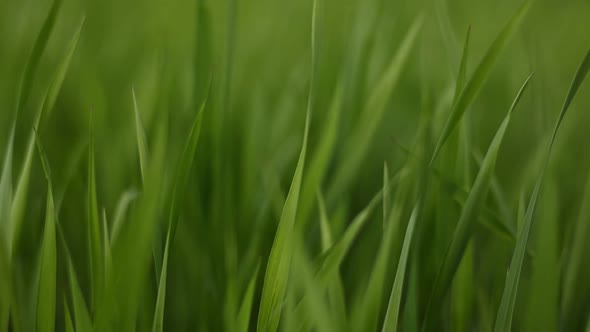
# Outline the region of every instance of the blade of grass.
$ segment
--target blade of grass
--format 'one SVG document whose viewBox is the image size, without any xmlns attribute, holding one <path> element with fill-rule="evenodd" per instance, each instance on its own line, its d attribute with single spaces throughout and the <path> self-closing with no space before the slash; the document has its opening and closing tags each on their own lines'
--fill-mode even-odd
<svg viewBox="0 0 590 332">
<path fill-rule="evenodd" d="M 387 103 L 391 94 L 398 82 L 414 44 L 421 29 L 423 20 L 421 16 L 415 20 L 402 41 L 398 50 L 392 59 L 376 86 L 372 91 L 352 133 L 350 137 L 345 144 L 345 151 L 349 152 L 334 176 L 328 199 L 335 196 L 339 196 L 349 185 L 360 167 L 373 137 L 386 109 Z"/>
<path fill-rule="evenodd" d="M 70 257 L 68 260 L 68 269 L 70 288 L 72 298 L 75 327 L 75 331 L 93 331 L 92 322 L 89 312 L 77 279 L 76 273 Z"/>
<path fill-rule="evenodd" d="M 39 285 L 37 301 L 36 328 L 37 331 L 54 331 L 55 327 L 56 301 L 56 290 L 57 286 L 56 282 L 57 264 L 56 225 L 56 217 L 53 196 L 51 175 L 48 162 L 37 136 L 37 144 L 42 163 L 43 168 L 48 185 L 45 224 L 44 229 L 39 274 Z"/>
<path fill-rule="evenodd" d="M 296 218 L 307 149 L 307 145 L 311 113 L 315 97 L 315 88 L 317 58 L 316 49 L 316 31 L 318 4 L 318 0 L 314 0 L 313 4 L 311 38 L 312 60 L 311 79 L 302 146 L 295 171 L 279 222 L 269 257 L 265 274 L 257 324 L 257 331 L 266 331 L 275 332 L 278 327 L 287 287 L 287 282 L 289 275 L 294 243 L 293 231 Z"/>
<path fill-rule="evenodd" d="M 65 328 L 65 332 L 75 332 L 74 327 L 70 311 L 66 298 L 65 297 L 63 301 L 64 305 L 64 314 Z"/>
<path fill-rule="evenodd" d="M 536 181 L 525 216 L 523 227 L 519 234 L 508 272 L 500 305 L 497 316 L 494 330 L 497 332 L 504 331 L 510 331 L 511 327 L 514 307 L 520 276 L 529 235 L 533 220 L 534 213 L 539 192 L 555 140 L 562 121 L 573 100 L 590 69 L 590 49 L 582 61 L 575 74 L 569 89 L 552 133 L 547 152 L 541 171 Z"/>
<path fill-rule="evenodd" d="M 16 188 L 10 217 L 11 231 L 12 233 L 10 237 L 12 243 L 11 250 L 18 244 L 25 211 L 31 173 L 32 162 L 35 148 L 35 133 L 31 131 L 24 163 L 23 164 Z M 54 105 L 64 80 L 74 53 L 77 47 L 78 42 L 85 20 L 84 16 L 69 44 L 68 50 L 62 60 L 58 65 L 57 69 L 45 99 L 43 101 L 36 115 L 34 127 L 38 127 L 42 116 L 50 113 Z M 61 0 L 55 1 L 60 2 Z"/>
<path fill-rule="evenodd" d="M 484 57 L 475 70 L 470 80 L 466 83 L 465 87 L 453 105 L 450 115 L 446 122 L 435 148 L 430 164 L 432 165 L 439 153 L 443 145 L 453 130 L 459 122 L 462 116 L 478 94 L 481 88 L 487 80 L 493 66 L 497 61 L 501 53 L 523 19 L 531 4 L 531 0 L 525 0 L 524 2 L 505 26 L 490 47 Z"/>
<path fill-rule="evenodd" d="M 455 229 L 451 242 L 448 247 L 438 273 L 431 293 L 424 320 L 424 327 L 426 331 L 429 331 L 435 326 L 436 322 L 435 312 L 439 310 L 447 294 L 454 276 L 461 261 L 466 248 L 471 238 L 475 225 L 475 221 L 489 191 L 491 180 L 491 176 L 495 167 L 497 157 L 505 132 L 510 121 L 512 113 L 518 104 L 532 76 L 532 73 L 522 85 L 515 98 L 508 112 L 496 133 L 490 145 L 471 191 L 470 192 Z"/>
<path fill-rule="evenodd" d="M 93 123 L 91 114 L 89 151 L 88 162 L 88 176 L 87 217 L 89 257 L 91 288 L 91 308 L 97 308 L 102 295 L 104 284 L 104 264 L 103 251 L 101 241 L 100 225 L 96 189 L 96 180 L 94 156 L 94 152 Z"/>
<path fill-rule="evenodd" d="M 132 91 L 133 103 L 134 107 L 135 121 L 136 136 L 139 155 L 141 176 L 142 176 L 142 183 L 146 182 L 145 181 L 145 174 L 147 167 L 148 153 L 147 140 L 141 117 L 138 106 L 136 96 L 135 89 L 133 86 Z"/>
<path fill-rule="evenodd" d="M 186 189 L 189 173 L 192 166 L 195 155 L 197 145 L 199 140 L 204 110 L 207 104 L 207 97 L 203 102 L 193 122 L 181 159 L 176 176 L 176 180 L 173 189 L 171 206 L 163 260 L 160 274 L 157 299 L 152 331 L 154 332 L 163 330 L 164 309 L 165 303 L 166 291 L 167 269 L 170 243 L 173 239 L 175 235 L 178 219 L 180 203 Z"/>
<path fill-rule="evenodd" d="M 258 262 L 249 282 L 245 293 L 243 297 L 237 317 L 238 332 L 248 332 L 250 323 L 250 318 L 252 314 L 252 307 L 254 298 L 254 294 L 258 277 L 260 266 Z"/>
<path fill-rule="evenodd" d="M 45 49 L 50 36 L 55 24 L 56 19 L 62 0 L 54 0 L 50 10 L 33 45 L 30 56 L 27 61 L 19 87 L 17 98 L 16 111 L 16 119 L 27 101 L 30 94 L 34 76 L 40 61 L 41 56 Z"/>
</svg>

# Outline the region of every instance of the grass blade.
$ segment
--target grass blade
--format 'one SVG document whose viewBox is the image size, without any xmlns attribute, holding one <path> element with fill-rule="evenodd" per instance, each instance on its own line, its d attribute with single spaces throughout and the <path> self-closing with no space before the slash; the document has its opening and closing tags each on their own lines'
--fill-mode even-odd
<svg viewBox="0 0 590 332">
<path fill-rule="evenodd" d="M 469 106 L 478 94 L 481 88 L 487 79 L 493 66 L 497 61 L 501 53 L 508 43 L 508 41 L 522 21 L 530 6 L 531 0 L 525 0 L 525 1 L 505 26 L 490 47 L 481 62 L 480 62 L 473 75 L 453 105 L 451 113 L 438 140 L 430 163 L 433 163 L 445 142 Z"/>
<path fill-rule="evenodd" d="M 295 171 L 287 197 L 285 201 L 269 257 L 265 274 L 257 324 L 257 331 L 266 331 L 275 332 L 279 324 L 283 304 L 285 297 L 295 239 L 292 233 L 295 223 L 299 201 L 303 172 L 307 150 L 309 128 L 315 92 L 315 76 L 317 58 L 316 51 L 316 31 L 318 4 L 318 0 L 314 0 L 312 18 L 312 72 L 305 126 L 302 146 Z"/>
<path fill-rule="evenodd" d="M 64 297 L 64 314 L 65 328 L 65 332 L 75 332 L 74 327 L 69 307 L 67 303 L 67 301 Z"/>
<path fill-rule="evenodd" d="M 135 88 L 132 88 L 132 93 L 134 108 L 135 120 L 135 124 L 137 143 L 139 154 L 140 164 L 140 168 L 142 179 L 142 183 L 146 182 L 145 181 L 145 174 L 147 167 L 148 153 L 147 140 L 141 117 L 138 106 L 136 97 Z"/>
<path fill-rule="evenodd" d="M 164 310 L 166 295 L 167 269 L 169 252 L 171 232 L 171 227 L 169 226 L 167 234 L 162 265 L 161 274 L 159 280 L 158 293 L 156 302 L 156 306 L 152 328 L 152 332 L 159 332 L 163 331 Z"/>
<path fill-rule="evenodd" d="M 48 163 L 41 146 L 38 140 L 37 141 L 40 156 L 42 161 L 43 168 L 48 184 L 45 225 L 44 230 L 39 274 L 39 286 L 37 302 L 36 331 L 54 331 L 55 327 L 56 301 L 57 248 L 56 241 L 56 217 L 53 197 L 51 176 Z"/>
<path fill-rule="evenodd" d="M 260 266 L 258 262 L 249 282 L 245 293 L 243 297 L 237 317 L 238 332 L 248 332 L 250 323 L 250 318 L 252 314 L 252 307 L 254 298 L 254 294 L 258 277 Z"/>
<path fill-rule="evenodd" d="M 567 94 L 554 128 L 549 144 L 547 153 L 540 173 L 538 177 L 527 208 L 522 229 L 519 234 L 510 265 L 499 309 L 496 320 L 494 331 L 498 332 L 511 330 L 513 311 L 522 267 L 529 235 L 533 220 L 534 213 L 540 189 L 549 160 L 556 136 L 562 121 L 572 101 L 590 69 L 590 49 L 582 61 L 575 74 Z"/>
<path fill-rule="evenodd" d="M 45 49 L 50 36 L 55 24 L 56 19 L 62 0 L 54 0 L 50 10 L 35 41 L 30 55 L 27 61 L 20 84 L 17 100 L 16 111 L 17 117 L 27 101 L 30 94 L 34 76 L 40 61 L 42 54 Z"/>
<path fill-rule="evenodd" d="M 452 238 L 436 278 L 429 301 L 424 322 L 425 330 L 429 331 L 436 323 L 435 311 L 439 310 L 449 289 L 454 276 L 458 268 L 473 232 L 479 212 L 490 189 L 491 179 L 495 166 L 497 155 L 513 111 L 518 104 L 532 76 L 532 73 L 525 81 L 518 92 L 508 112 L 496 133 L 491 143 L 485 156 L 471 191 L 463 208 Z"/>
<path fill-rule="evenodd" d="M 25 211 L 31 173 L 32 162 L 35 148 L 35 133 L 31 132 L 24 163 L 22 167 L 16 188 L 10 218 L 10 222 L 12 230 L 11 240 L 13 249 L 18 243 Z M 47 94 L 36 115 L 34 127 L 38 127 L 42 116 L 47 116 L 53 108 L 60 91 L 74 53 L 77 48 L 79 38 L 86 18 L 83 18 L 74 35 L 69 45 L 68 50 L 60 63 L 51 83 Z"/>
<path fill-rule="evenodd" d="M 102 239 L 100 231 L 100 225 L 96 189 L 96 180 L 94 156 L 93 124 L 91 120 L 88 166 L 88 194 L 87 217 L 89 256 L 90 271 L 92 308 L 98 308 L 98 302 L 101 298 L 104 285 L 104 264 L 102 244 Z"/>
<path fill-rule="evenodd" d="M 350 138 L 346 141 L 345 150 L 349 152 L 334 177 L 333 185 L 330 191 L 331 196 L 338 196 L 341 192 L 345 190 L 357 172 L 367 152 L 373 137 L 385 111 L 389 97 L 398 82 L 402 72 L 409 57 L 413 46 L 421 29 L 423 20 L 420 16 L 414 22 L 403 39 L 397 52 L 394 56 L 377 84 L 373 90 L 357 122 L 358 126 L 354 128 Z"/>
<path fill-rule="evenodd" d="M 72 298 L 75 326 L 75 331 L 83 331 L 85 332 L 93 330 L 91 317 L 89 312 L 77 279 L 73 264 L 70 258 L 68 256 L 68 268 L 70 287 Z"/>
</svg>

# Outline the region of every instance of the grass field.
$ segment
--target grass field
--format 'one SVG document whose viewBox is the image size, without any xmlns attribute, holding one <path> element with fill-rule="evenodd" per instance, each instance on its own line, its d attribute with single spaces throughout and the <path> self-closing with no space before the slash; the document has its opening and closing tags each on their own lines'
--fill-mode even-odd
<svg viewBox="0 0 590 332">
<path fill-rule="evenodd" d="M 590 83 L 584 81 L 590 68 L 590 3 L 586 0 L 455 0 L 169 0 L 83 0 L 6 0 L 0 2 L 0 331 L 583 331 L 590 332 Z"/>
</svg>

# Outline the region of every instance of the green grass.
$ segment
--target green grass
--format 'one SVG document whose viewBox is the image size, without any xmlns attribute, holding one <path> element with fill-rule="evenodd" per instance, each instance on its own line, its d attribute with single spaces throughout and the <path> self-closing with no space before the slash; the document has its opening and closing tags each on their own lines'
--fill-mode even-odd
<svg viewBox="0 0 590 332">
<path fill-rule="evenodd" d="M 588 331 L 590 327 L 589 205 L 590 197 L 588 138 L 590 91 L 585 79 L 590 69 L 590 38 L 584 29 L 590 10 L 585 0 L 571 0 L 567 6 L 545 1 L 388 1 L 372 0 L 236 1 L 176 0 L 157 2 L 44 0 L 39 2 L 0 2 L 0 234 L 0 331 L 540 331 Z"/>
</svg>

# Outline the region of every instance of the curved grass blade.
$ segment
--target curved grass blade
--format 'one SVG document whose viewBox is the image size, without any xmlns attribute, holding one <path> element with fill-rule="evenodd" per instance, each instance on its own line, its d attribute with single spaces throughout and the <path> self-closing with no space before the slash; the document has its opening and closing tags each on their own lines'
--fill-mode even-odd
<svg viewBox="0 0 590 332">
<path fill-rule="evenodd" d="M 75 332 L 74 327 L 69 307 L 67 303 L 67 301 L 64 297 L 63 303 L 64 301 L 64 314 L 65 328 L 65 332 Z"/>
<path fill-rule="evenodd" d="M 11 241 L 10 232 L 11 224 L 7 223 L 9 217 L 11 213 L 12 199 L 12 170 L 15 128 L 14 123 L 9 135 L 5 153 L 2 171 L 0 178 L 0 229 L 4 238 L 2 240 L 2 246 L 6 247 L 1 249 L 6 250 L 7 258 L 10 257 Z"/>
<path fill-rule="evenodd" d="M 427 308 L 424 322 L 425 330 L 429 331 L 436 323 L 435 311 L 436 313 L 443 303 L 454 276 L 462 259 L 466 248 L 471 238 L 479 212 L 490 189 L 491 179 L 495 166 L 497 155 L 513 111 L 518 104 L 532 76 L 532 73 L 525 81 L 518 92 L 508 112 L 496 133 L 489 147 L 473 186 L 462 210 L 451 241 L 439 270 L 432 290 Z"/>
<path fill-rule="evenodd" d="M 248 332 L 250 323 L 250 318 L 252 314 L 252 308 L 254 296 L 255 289 L 260 267 L 260 263 L 258 263 L 251 278 L 249 282 L 245 293 L 242 300 L 238 314 L 237 319 L 238 332 Z"/>
<path fill-rule="evenodd" d="M 35 41 L 30 55 L 27 61 L 20 84 L 17 100 L 16 109 L 16 118 L 18 116 L 27 101 L 30 94 L 34 76 L 40 61 L 42 54 L 45 49 L 50 36 L 55 24 L 56 19 L 62 0 L 54 0 L 50 10 Z"/>
<path fill-rule="evenodd" d="M 564 117 L 587 74 L 590 69 L 590 49 L 585 56 L 575 74 L 567 94 L 554 128 L 549 144 L 547 153 L 540 173 L 538 177 L 528 205 L 524 220 L 524 225 L 518 237 L 508 272 L 500 305 L 496 320 L 494 332 L 508 331 L 511 329 L 513 312 L 522 266 L 524 259 L 528 238 L 532 224 L 535 209 L 540 189 L 549 160 L 558 130 Z"/>
<path fill-rule="evenodd" d="M 11 240 L 13 249 L 18 243 L 26 206 L 26 201 L 28 193 L 31 170 L 35 147 L 35 133 L 31 132 L 25 158 L 15 191 L 10 218 L 10 222 L 12 230 Z M 77 47 L 78 42 L 85 20 L 84 16 L 74 35 L 69 45 L 68 50 L 60 63 L 47 93 L 46 97 L 43 101 L 36 115 L 34 127 L 38 127 L 42 116 L 49 114 L 53 107 L 60 91 L 74 53 Z"/>
<path fill-rule="evenodd" d="M 117 204 L 114 217 L 112 226 L 110 236 L 111 247 L 113 247 L 117 241 L 119 233 L 121 230 L 130 203 L 134 201 L 138 196 L 138 192 L 135 190 L 126 190 L 121 196 Z"/>
<path fill-rule="evenodd" d="M 48 185 L 45 226 L 44 228 L 39 275 L 39 286 L 37 302 L 36 331 L 54 331 L 55 327 L 56 301 L 57 248 L 56 241 L 56 217 L 53 197 L 51 176 L 48 162 L 39 141 L 37 136 L 37 144 L 42 162 L 43 168 Z"/>
<path fill-rule="evenodd" d="M 171 206 L 163 260 L 159 280 L 158 293 L 152 331 L 155 332 L 163 330 L 164 308 L 165 304 L 167 272 L 168 259 L 171 242 L 174 238 L 178 220 L 179 208 L 183 194 L 185 190 L 190 170 L 192 166 L 200 135 L 204 111 L 207 104 L 207 97 L 202 104 L 196 116 L 192 126 L 182 154 L 173 189 Z"/>
<path fill-rule="evenodd" d="M 330 191 L 330 196 L 337 196 L 345 190 L 357 173 L 366 154 L 371 141 L 382 118 L 385 111 L 389 97 L 397 84 L 407 61 L 414 44 L 421 29 L 423 20 L 420 15 L 414 22 L 406 34 L 398 50 L 394 56 L 375 87 L 372 91 L 364 108 L 350 137 L 345 144 L 345 151 L 349 152 L 334 177 L 333 185 Z"/>
<path fill-rule="evenodd" d="M 320 228 L 321 236 L 322 254 L 328 250 L 332 247 L 333 243 L 332 234 L 329 221 L 326 210 L 324 197 L 318 188 L 317 194 L 318 206 L 320 217 Z"/>
<path fill-rule="evenodd" d="M 132 88 L 132 93 L 134 109 L 135 119 L 135 125 L 137 142 L 139 154 L 140 164 L 140 168 L 142 179 L 142 183 L 146 182 L 145 181 L 145 174 L 147 167 L 148 153 L 147 140 L 141 117 L 138 106 L 135 92 L 135 88 Z"/>
<path fill-rule="evenodd" d="M 471 28 L 469 25 L 466 36 L 462 55 L 457 76 L 457 79 L 455 88 L 455 92 L 452 105 L 454 105 L 459 97 L 465 85 L 467 69 L 468 54 L 469 46 L 469 41 Z"/>
<path fill-rule="evenodd" d="M 315 97 L 315 87 L 317 59 L 316 48 L 316 30 L 318 6 L 318 0 L 314 0 L 313 4 L 311 36 L 312 42 L 312 61 L 311 80 L 302 147 L 288 195 L 285 201 L 269 257 L 265 274 L 257 324 L 257 331 L 266 331 L 275 332 L 279 324 L 283 304 L 285 297 L 295 239 L 292 233 L 295 223 L 298 208 L 303 172 L 307 150 L 308 137 L 311 113 Z"/>
<path fill-rule="evenodd" d="M 506 25 L 489 48 L 486 54 L 475 70 L 473 75 L 466 85 L 454 104 L 450 115 L 437 142 L 430 164 L 432 165 L 445 142 L 467 109 L 478 94 L 481 88 L 487 79 L 493 66 L 498 59 L 500 54 L 507 45 L 510 38 L 522 21 L 530 6 L 531 0 L 525 0 L 525 1 Z"/>
<path fill-rule="evenodd" d="M 388 306 L 382 331 L 397 331 L 398 320 L 400 311 L 400 304 L 407 260 L 408 258 L 411 241 L 419 212 L 421 208 L 413 210 L 407 226 L 397 270 L 391 294 L 389 300 Z M 420 207 L 424 199 L 420 197 L 416 206 Z"/>
<path fill-rule="evenodd" d="M 104 285 L 104 263 L 102 243 L 102 239 L 100 231 L 100 225 L 96 189 L 96 180 L 94 156 L 94 145 L 92 115 L 91 115 L 89 152 L 88 161 L 88 176 L 87 217 L 89 256 L 91 288 L 91 308 L 98 308 L 98 302 L 102 296 Z"/>
<path fill-rule="evenodd" d="M 563 276 L 563 287 L 561 312 L 565 319 L 568 319 L 576 306 L 576 299 L 583 298 L 580 294 L 583 273 L 581 273 L 586 263 L 587 243 L 586 239 L 590 238 L 590 229 L 588 220 L 590 220 L 590 174 L 587 178 L 580 210 L 571 237 L 571 248 L 567 260 Z"/>
</svg>

